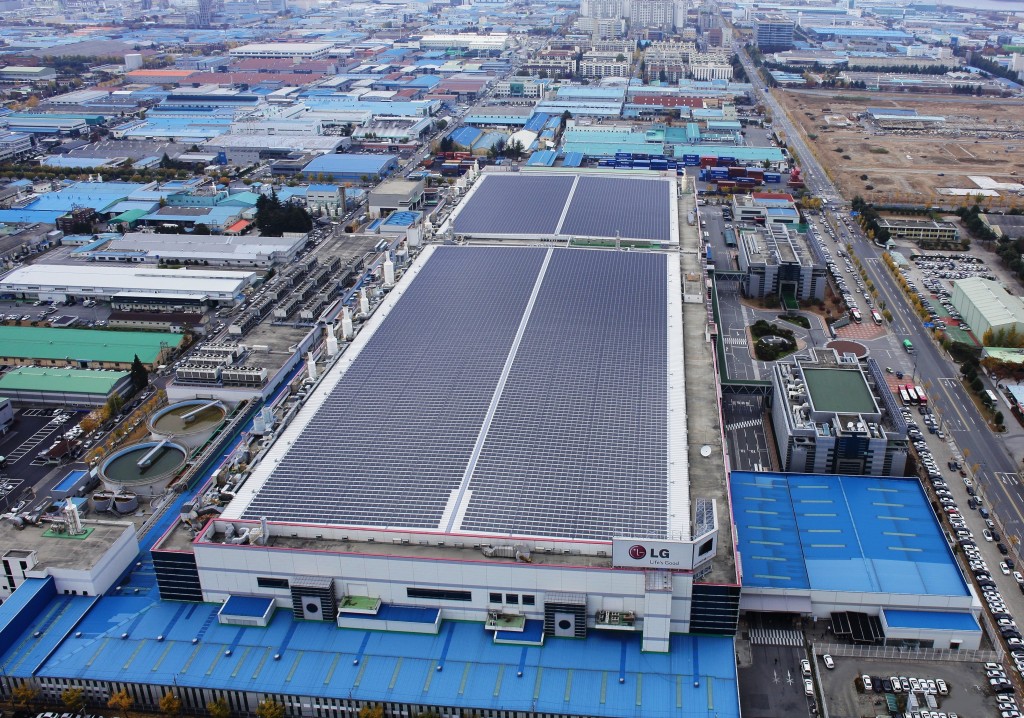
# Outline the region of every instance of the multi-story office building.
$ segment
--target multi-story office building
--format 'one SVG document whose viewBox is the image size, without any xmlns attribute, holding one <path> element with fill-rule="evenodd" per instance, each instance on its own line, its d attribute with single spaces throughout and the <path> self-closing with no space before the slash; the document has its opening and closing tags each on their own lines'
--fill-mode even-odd
<svg viewBox="0 0 1024 718">
<path fill-rule="evenodd" d="M 756 46 L 763 52 L 791 49 L 794 45 L 793 36 L 795 26 L 793 21 L 783 15 L 775 14 L 756 16 L 754 23 L 754 38 Z"/>
<path fill-rule="evenodd" d="M 805 473 L 829 473 L 883 476 L 903 476 L 908 452 L 907 427 L 877 365 L 870 358 L 865 367 L 856 362 L 837 362 L 834 352 L 828 359 L 820 351 L 818 362 L 799 359 L 792 362 L 779 362 L 773 368 L 772 377 L 773 395 L 772 418 L 779 459 L 785 471 Z"/>
<path fill-rule="evenodd" d="M 883 219 L 878 220 L 878 226 L 889 231 L 891 238 L 896 239 L 909 239 L 924 248 L 933 247 L 959 242 L 959 231 L 953 223 L 944 221 L 895 219 Z"/>
<path fill-rule="evenodd" d="M 740 269 L 746 273 L 742 286 L 746 296 L 760 298 L 768 296 L 783 297 L 789 301 L 796 300 L 823 299 L 827 282 L 827 269 L 824 263 L 816 260 L 798 234 L 789 230 L 784 224 L 773 223 L 755 230 L 740 230 L 738 240 Z"/>
</svg>

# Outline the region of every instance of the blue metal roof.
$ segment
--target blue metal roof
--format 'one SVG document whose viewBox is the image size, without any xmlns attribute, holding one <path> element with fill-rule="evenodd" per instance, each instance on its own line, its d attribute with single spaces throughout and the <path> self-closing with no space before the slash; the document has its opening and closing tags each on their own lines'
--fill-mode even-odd
<svg viewBox="0 0 1024 718">
<path fill-rule="evenodd" d="M 980 632 L 981 629 L 975 616 L 969 612 L 954 612 L 901 610 L 882 608 L 885 626 L 893 628 L 939 630 L 964 631 L 973 631 Z"/>
<path fill-rule="evenodd" d="M 306 173 L 339 173 L 372 175 L 381 173 L 387 170 L 388 166 L 396 163 L 396 157 L 392 155 L 331 154 L 318 156 L 302 169 Z"/>
<path fill-rule="evenodd" d="M 848 591 L 856 592 L 956 596 L 968 596 L 968 590 L 917 479 L 833 475 L 732 472 L 731 490 L 744 572 L 743 584 L 750 587 Z"/>
<path fill-rule="evenodd" d="M 474 143 L 482 136 L 482 132 L 478 129 L 473 127 L 464 126 L 457 129 L 450 134 L 452 141 L 457 145 L 468 149 L 472 147 Z"/>
<path fill-rule="evenodd" d="M 557 158 L 558 153 L 556 151 L 548 150 L 541 150 L 533 153 L 527 162 L 527 166 L 553 166 Z"/>
<path fill-rule="evenodd" d="M 464 707 L 605 716 L 738 718 L 734 646 L 730 637 L 673 635 L 668 654 L 642 653 L 640 635 L 592 632 L 586 640 L 549 638 L 544 647 L 497 645 L 481 623 L 445 622 L 437 635 L 339 629 L 332 623 L 295 621 L 288 611 L 278 611 L 266 628 L 217 624 L 218 605 L 158 601 L 150 595 L 104 596 L 74 627 L 82 636 L 69 635 L 70 626 L 50 620 L 67 604 L 89 603 L 90 599 L 60 597 L 3 657 L 7 675 L 22 677 L 35 667 L 38 645 L 54 652 L 39 668 L 38 676 L 196 687 Z M 61 637 L 56 646 L 49 645 L 55 632 Z M 31 637 L 35 629 L 44 631 L 41 639 Z"/>
</svg>

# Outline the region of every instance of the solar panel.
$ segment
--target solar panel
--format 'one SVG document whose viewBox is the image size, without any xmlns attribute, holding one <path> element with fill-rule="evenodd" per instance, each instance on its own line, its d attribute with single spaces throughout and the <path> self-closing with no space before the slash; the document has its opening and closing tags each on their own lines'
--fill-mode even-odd
<svg viewBox="0 0 1024 718">
<path fill-rule="evenodd" d="M 617 231 L 622 238 L 671 241 L 670 215 L 671 207 L 670 199 L 671 183 L 663 180 L 645 180 L 633 178 L 582 176 L 579 180 L 568 212 L 558 234 L 575 236 L 615 237 Z"/>
<path fill-rule="evenodd" d="M 437 527 L 451 491 L 458 487 L 546 252 L 530 248 L 470 248 L 438 247 L 399 300 L 243 513 L 244 518 L 267 516 L 271 520 L 372 526 Z"/>
<path fill-rule="evenodd" d="M 479 235 L 524 234 L 554 235 L 575 179 L 573 176 L 511 175 L 489 174 L 483 176 L 473 194 L 464 204 L 455 218 L 453 229 L 456 234 Z"/>
<path fill-rule="evenodd" d="M 667 261 L 665 255 L 559 249 L 554 252 L 470 483 L 472 495 L 460 528 L 464 530 L 608 540 L 616 535 L 664 535 L 666 531 L 667 479 Z"/>
</svg>

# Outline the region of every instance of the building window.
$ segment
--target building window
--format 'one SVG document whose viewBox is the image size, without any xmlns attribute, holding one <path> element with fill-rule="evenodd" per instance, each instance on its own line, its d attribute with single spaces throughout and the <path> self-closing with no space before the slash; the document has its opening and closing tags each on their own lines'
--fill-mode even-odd
<svg viewBox="0 0 1024 718">
<path fill-rule="evenodd" d="M 261 577 L 257 576 L 257 586 L 262 588 L 283 589 L 289 589 L 289 581 L 283 578 Z"/>
<path fill-rule="evenodd" d="M 511 594 L 506 594 L 506 603 L 513 605 L 519 605 L 519 594 Z"/>
<path fill-rule="evenodd" d="M 522 604 L 525 605 L 531 606 L 535 605 L 535 595 L 525 594 L 522 597 Z"/>
<path fill-rule="evenodd" d="M 407 598 L 440 600 L 470 602 L 473 594 L 469 591 L 418 588 L 407 587 Z"/>
<path fill-rule="evenodd" d="M 502 594 L 500 593 L 493 592 L 489 594 L 489 603 L 502 603 Z"/>
</svg>

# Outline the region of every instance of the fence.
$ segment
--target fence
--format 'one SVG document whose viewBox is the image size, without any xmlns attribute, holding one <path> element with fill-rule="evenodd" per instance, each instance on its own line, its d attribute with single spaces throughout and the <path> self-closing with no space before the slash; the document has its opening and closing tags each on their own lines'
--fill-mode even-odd
<svg viewBox="0 0 1024 718">
<path fill-rule="evenodd" d="M 863 646 L 839 644 L 812 644 L 812 651 L 816 656 L 827 653 L 835 657 L 850 657 L 895 660 L 918 660 L 964 662 L 1002 662 L 1004 654 L 1001 648 L 991 651 L 981 650 L 918 649 L 893 646 Z"/>
</svg>

